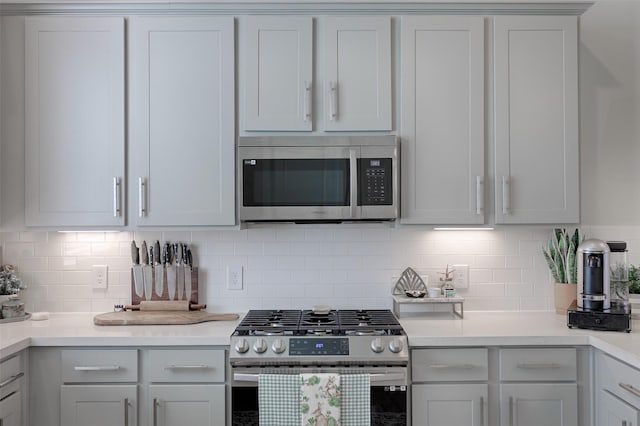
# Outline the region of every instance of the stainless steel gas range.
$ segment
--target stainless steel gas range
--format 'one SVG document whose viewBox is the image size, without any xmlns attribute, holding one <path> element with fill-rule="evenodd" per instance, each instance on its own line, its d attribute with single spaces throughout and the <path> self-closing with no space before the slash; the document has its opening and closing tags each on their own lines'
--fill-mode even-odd
<svg viewBox="0 0 640 426">
<path fill-rule="evenodd" d="M 308 373 L 369 374 L 371 385 L 371 426 L 385 426 L 407 425 L 408 387 L 408 368 L 409 354 L 407 337 L 399 322 L 390 310 L 251 310 L 242 320 L 231 337 L 230 361 L 232 373 L 232 420 L 234 425 L 258 425 L 259 410 L 258 403 L 258 380 L 261 374 L 293 374 Z"/>
</svg>

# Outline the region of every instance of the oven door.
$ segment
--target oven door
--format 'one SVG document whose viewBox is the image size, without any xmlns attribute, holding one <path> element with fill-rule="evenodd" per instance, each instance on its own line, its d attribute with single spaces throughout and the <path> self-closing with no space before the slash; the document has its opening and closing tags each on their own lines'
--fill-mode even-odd
<svg viewBox="0 0 640 426">
<path fill-rule="evenodd" d="M 234 368 L 231 394 L 231 414 L 233 426 L 259 426 L 258 387 L 259 374 L 281 374 L 322 373 L 356 374 L 369 373 L 371 384 L 370 396 L 371 404 L 371 426 L 408 426 L 408 387 L 407 367 L 369 367 L 347 368 L 332 367 L 328 368 L 320 367 L 280 368 Z"/>
</svg>

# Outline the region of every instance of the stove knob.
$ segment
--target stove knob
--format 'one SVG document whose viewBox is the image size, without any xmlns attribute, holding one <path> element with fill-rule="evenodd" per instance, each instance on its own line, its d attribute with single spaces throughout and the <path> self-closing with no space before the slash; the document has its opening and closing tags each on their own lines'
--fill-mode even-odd
<svg viewBox="0 0 640 426">
<path fill-rule="evenodd" d="M 371 350 L 376 353 L 380 353 L 384 351 L 385 347 L 383 343 L 381 338 L 375 338 L 371 343 Z"/>
<path fill-rule="evenodd" d="M 393 339 L 389 344 L 389 350 L 393 353 L 398 353 L 402 351 L 403 349 L 403 343 L 398 339 Z"/>
<path fill-rule="evenodd" d="M 278 354 L 283 353 L 286 349 L 286 345 L 283 339 L 276 339 L 272 345 L 272 351 Z"/>
<path fill-rule="evenodd" d="M 249 344 L 246 339 L 242 338 L 243 339 L 238 340 L 235 346 L 235 348 L 236 352 L 241 353 L 246 353 L 249 349 Z"/>
<path fill-rule="evenodd" d="M 253 350 L 257 353 L 264 353 L 267 349 L 267 344 L 265 340 L 261 338 L 257 339 L 253 346 Z"/>
</svg>

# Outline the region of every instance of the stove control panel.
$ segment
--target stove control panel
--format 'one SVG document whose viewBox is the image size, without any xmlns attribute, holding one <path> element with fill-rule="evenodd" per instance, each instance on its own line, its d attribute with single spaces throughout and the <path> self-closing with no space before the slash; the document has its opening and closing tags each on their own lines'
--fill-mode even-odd
<svg viewBox="0 0 640 426">
<path fill-rule="evenodd" d="M 231 362 L 243 360 L 243 362 L 271 362 L 275 360 L 294 359 L 301 362 L 314 357 L 319 361 L 323 359 L 334 361 L 356 361 L 396 362 L 408 359 L 409 353 L 406 336 L 332 336 L 232 336 L 230 358 Z"/>
<path fill-rule="evenodd" d="M 329 337 L 325 338 L 313 337 L 315 338 L 292 338 L 288 341 L 290 346 L 289 355 L 300 356 L 312 356 L 335 355 L 349 355 L 349 338 L 333 338 Z"/>
</svg>

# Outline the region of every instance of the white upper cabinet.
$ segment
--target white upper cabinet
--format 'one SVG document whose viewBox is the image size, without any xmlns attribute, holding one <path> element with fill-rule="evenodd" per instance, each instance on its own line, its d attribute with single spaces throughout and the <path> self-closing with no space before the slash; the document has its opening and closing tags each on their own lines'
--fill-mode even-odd
<svg viewBox="0 0 640 426">
<path fill-rule="evenodd" d="M 313 47 L 313 25 L 312 18 L 303 16 L 291 17 L 279 17 L 249 16 L 244 23 L 243 34 L 245 38 L 244 51 L 244 122 L 243 129 L 249 131 L 268 131 L 275 130 L 312 131 Z"/>
<path fill-rule="evenodd" d="M 400 135 L 402 142 L 402 223 L 457 224 L 484 224 L 484 118 L 484 19 L 480 17 L 448 16 L 430 16 L 406 17 L 402 18 L 401 49 L 401 114 Z"/>
<path fill-rule="evenodd" d="M 495 170 L 495 221 L 499 224 L 542 223 L 579 223 L 578 56 L 577 17 L 545 16 L 540 17 L 498 16 L 494 20 Z"/>
<path fill-rule="evenodd" d="M 390 16 L 381 17 L 327 17 L 324 22 L 324 60 L 323 64 L 324 88 L 324 126 L 327 131 L 392 130 L 391 109 L 391 53 Z"/>
<path fill-rule="evenodd" d="M 309 16 L 250 16 L 241 21 L 242 43 L 242 120 L 240 128 L 244 131 L 392 131 L 391 62 L 391 17 L 338 17 L 332 16 L 319 19 L 320 53 L 314 56 L 314 19 Z M 319 75 L 318 82 L 314 82 L 314 63 L 315 75 Z"/>
<path fill-rule="evenodd" d="M 124 226 L 123 195 L 125 156 L 125 140 L 124 115 L 125 108 L 124 19 L 115 17 L 99 18 L 77 17 L 27 17 L 25 24 L 25 220 L 26 226 Z"/>
<path fill-rule="evenodd" d="M 231 225 L 235 224 L 235 92 L 234 17 L 146 17 L 131 20 L 131 134 L 130 141 L 134 157 L 132 179 L 133 202 L 138 205 L 135 215 L 138 225 L 172 226 Z"/>
</svg>

